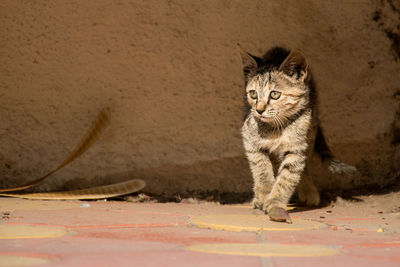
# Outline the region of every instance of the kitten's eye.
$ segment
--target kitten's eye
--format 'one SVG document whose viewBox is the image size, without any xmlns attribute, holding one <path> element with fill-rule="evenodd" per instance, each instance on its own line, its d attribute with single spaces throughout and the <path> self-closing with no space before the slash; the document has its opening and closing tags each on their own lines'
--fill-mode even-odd
<svg viewBox="0 0 400 267">
<path fill-rule="evenodd" d="M 258 95 L 257 97 L 257 92 L 254 90 L 250 90 L 248 94 L 249 94 L 249 96 L 253 99 L 257 99 Z"/>
<path fill-rule="evenodd" d="M 275 91 L 271 91 L 270 93 L 270 97 L 275 100 L 280 98 L 281 94 L 280 92 Z"/>
</svg>

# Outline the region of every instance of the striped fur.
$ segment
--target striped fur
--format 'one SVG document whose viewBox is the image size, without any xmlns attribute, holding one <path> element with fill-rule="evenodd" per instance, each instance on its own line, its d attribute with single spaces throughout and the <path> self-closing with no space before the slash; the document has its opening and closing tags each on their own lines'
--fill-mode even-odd
<svg viewBox="0 0 400 267">
<path fill-rule="evenodd" d="M 253 206 L 267 212 L 274 208 L 285 208 L 290 198 L 296 189 L 300 200 L 309 205 L 319 205 L 320 199 L 319 193 L 307 171 L 307 164 L 311 153 L 317 152 L 323 161 L 333 173 L 349 174 L 355 171 L 354 167 L 342 163 L 333 157 L 324 139 L 318 118 L 317 99 L 314 84 L 305 58 L 300 51 L 291 51 L 276 46 L 270 50 L 261 58 L 253 56 L 241 50 L 245 80 L 247 115 L 242 128 L 243 142 L 254 181 L 254 193 Z"/>
</svg>

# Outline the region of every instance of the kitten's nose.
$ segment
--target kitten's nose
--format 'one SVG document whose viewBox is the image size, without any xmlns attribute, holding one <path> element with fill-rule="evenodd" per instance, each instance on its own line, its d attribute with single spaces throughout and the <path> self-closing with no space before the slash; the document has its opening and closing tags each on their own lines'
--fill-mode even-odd
<svg viewBox="0 0 400 267">
<path fill-rule="evenodd" d="M 266 107 L 266 103 L 261 101 L 257 103 L 256 109 L 257 113 L 261 114 L 260 115 L 264 112 Z"/>
</svg>

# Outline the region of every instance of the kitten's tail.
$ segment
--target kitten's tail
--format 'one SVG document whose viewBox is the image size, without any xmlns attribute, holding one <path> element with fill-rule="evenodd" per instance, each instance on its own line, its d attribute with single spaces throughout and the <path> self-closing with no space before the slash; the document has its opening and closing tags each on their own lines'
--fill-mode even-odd
<svg viewBox="0 0 400 267">
<path fill-rule="evenodd" d="M 354 166 L 346 164 L 336 159 L 330 150 L 325 140 L 322 130 L 320 126 L 318 126 L 318 128 L 315 140 L 314 150 L 320 157 L 323 163 L 328 169 L 330 172 L 342 175 L 349 176 L 354 174 L 358 171 L 357 170 Z"/>
</svg>

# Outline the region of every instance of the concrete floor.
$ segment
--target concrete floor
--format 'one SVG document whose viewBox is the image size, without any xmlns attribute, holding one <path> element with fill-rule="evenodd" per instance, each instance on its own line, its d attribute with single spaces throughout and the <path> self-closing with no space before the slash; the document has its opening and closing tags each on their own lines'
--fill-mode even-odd
<svg viewBox="0 0 400 267">
<path fill-rule="evenodd" d="M 291 207 L 291 213 L 294 223 L 290 224 L 271 222 L 262 212 L 251 209 L 250 205 L 221 205 L 212 202 L 176 203 L 132 203 L 120 201 L 39 201 L 4 198 L 0 198 L 0 211 L 2 215 L 0 226 L 0 266 L 196 266 L 370 266 L 400 266 L 400 210 L 384 210 L 381 205 L 373 205 L 367 200 L 360 203 L 337 204 L 315 210 L 307 210 Z"/>
</svg>

